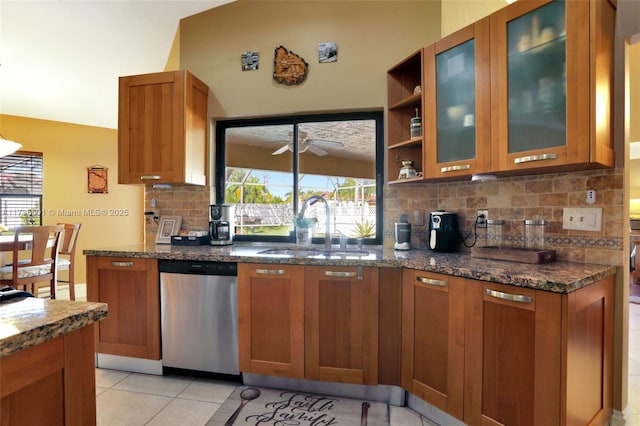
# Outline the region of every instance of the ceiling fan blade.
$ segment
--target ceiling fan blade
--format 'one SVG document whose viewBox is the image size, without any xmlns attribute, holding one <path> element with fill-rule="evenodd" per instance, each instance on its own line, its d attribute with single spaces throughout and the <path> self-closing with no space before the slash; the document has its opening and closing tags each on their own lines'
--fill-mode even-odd
<svg viewBox="0 0 640 426">
<path fill-rule="evenodd" d="M 289 144 L 286 144 L 284 145 L 273 152 L 272 151 L 272 155 L 278 155 L 283 153 L 289 149 Z"/>
<path fill-rule="evenodd" d="M 308 145 L 308 150 L 313 153 L 319 156 L 324 156 L 328 154 L 328 152 L 321 148 L 310 143 Z"/>
<path fill-rule="evenodd" d="M 331 140 L 317 139 L 309 139 L 307 142 L 320 145 L 333 146 L 338 147 L 343 147 L 344 145 L 342 142 L 338 141 Z"/>
</svg>

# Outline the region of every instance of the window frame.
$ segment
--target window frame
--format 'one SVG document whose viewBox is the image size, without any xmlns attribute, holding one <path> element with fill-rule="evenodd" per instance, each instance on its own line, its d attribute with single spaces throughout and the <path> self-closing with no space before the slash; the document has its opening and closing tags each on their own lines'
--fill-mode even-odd
<svg viewBox="0 0 640 426">
<path fill-rule="evenodd" d="M 363 120 L 373 120 L 375 124 L 375 148 L 376 228 L 375 237 L 363 239 L 363 244 L 372 245 L 381 245 L 383 241 L 383 197 L 384 175 L 384 139 L 383 110 L 373 110 L 369 111 L 328 113 L 241 119 L 217 120 L 215 124 L 215 168 L 214 172 L 215 204 L 225 204 L 226 168 L 226 145 L 225 134 L 227 129 L 239 127 L 283 125 L 293 125 L 293 140 L 297 140 L 298 125 L 311 122 Z M 235 235 L 233 239 L 237 241 L 260 242 L 284 242 L 295 243 L 295 232 L 290 232 L 289 236 L 267 235 Z M 298 182 L 299 171 L 298 156 L 298 145 L 293 143 L 292 186 L 294 195 L 299 193 Z M 301 207 L 298 202 L 298 197 L 293 197 L 292 211 L 298 212 Z M 325 240 L 319 237 L 314 237 L 313 244 L 319 244 Z M 332 243 L 338 243 L 338 237 L 332 237 Z M 355 238 L 349 238 L 348 242 L 355 243 Z"/>
</svg>

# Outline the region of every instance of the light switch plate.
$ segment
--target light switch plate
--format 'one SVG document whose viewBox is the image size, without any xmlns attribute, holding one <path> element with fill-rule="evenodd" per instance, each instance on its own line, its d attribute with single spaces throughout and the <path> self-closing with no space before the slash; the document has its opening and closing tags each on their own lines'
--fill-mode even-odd
<svg viewBox="0 0 640 426">
<path fill-rule="evenodd" d="M 601 231 L 602 217 L 602 208 L 563 208 L 563 229 L 572 230 L 595 231 Z"/>
</svg>

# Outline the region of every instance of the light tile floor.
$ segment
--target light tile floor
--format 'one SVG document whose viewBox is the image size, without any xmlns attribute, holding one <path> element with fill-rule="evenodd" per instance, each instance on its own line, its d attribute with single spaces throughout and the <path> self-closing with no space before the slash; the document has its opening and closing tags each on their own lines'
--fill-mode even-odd
<svg viewBox="0 0 640 426">
<path fill-rule="evenodd" d="M 157 376 L 102 369 L 96 369 L 97 417 L 97 425 L 107 426 L 134 425 L 172 426 L 179 425 L 184 426 L 189 425 L 200 426 L 205 425 L 238 384 L 209 379 L 174 376 Z M 435 425 L 409 408 L 390 406 L 391 426 L 431 426 Z"/>
<path fill-rule="evenodd" d="M 629 344 L 628 367 L 628 402 L 629 406 L 626 414 L 632 418 L 626 420 L 628 425 L 640 425 L 640 304 L 629 303 Z"/>
</svg>

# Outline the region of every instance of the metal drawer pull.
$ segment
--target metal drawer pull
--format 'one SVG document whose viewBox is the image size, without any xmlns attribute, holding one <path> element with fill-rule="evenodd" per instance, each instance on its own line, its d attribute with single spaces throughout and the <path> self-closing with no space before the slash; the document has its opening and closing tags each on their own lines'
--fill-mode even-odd
<svg viewBox="0 0 640 426">
<path fill-rule="evenodd" d="M 355 272 L 335 271 L 325 271 L 325 276 L 334 277 L 354 277 L 358 274 Z"/>
<path fill-rule="evenodd" d="M 529 156 L 519 157 L 514 160 L 514 163 L 517 164 L 528 162 L 538 161 L 545 160 L 553 160 L 557 159 L 557 154 L 553 153 L 549 154 L 542 154 Z"/>
<path fill-rule="evenodd" d="M 505 300 L 523 303 L 532 303 L 532 297 L 524 295 L 511 294 L 493 290 L 489 289 L 486 289 L 486 294 L 493 297 Z"/>
<path fill-rule="evenodd" d="M 466 170 L 468 170 L 472 167 L 468 164 L 465 164 L 461 165 L 456 165 L 452 166 L 444 167 L 441 168 L 441 172 L 444 173 L 448 172 Z"/>
<path fill-rule="evenodd" d="M 284 275 L 285 273 L 285 271 L 281 269 L 256 269 L 256 273 L 258 274 L 273 275 Z"/>
<path fill-rule="evenodd" d="M 417 276 L 415 281 L 421 282 L 419 283 L 435 286 L 445 287 L 447 286 L 447 282 L 446 281 L 427 278 L 419 276 Z"/>
<path fill-rule="evenodd" d="M 157 180 L 161 179 L 161 176 L 155 175 L 144 175 L 139 178 L 142 180 Z"/>
<path fill-rule="evenodd" d="M 134 262 L 130 261 L 122 262 L 124 261 L 115 261 L 111 262 L 112 266 L 117 267 L 130 267 L 134 266 Z"/>
</svg>

